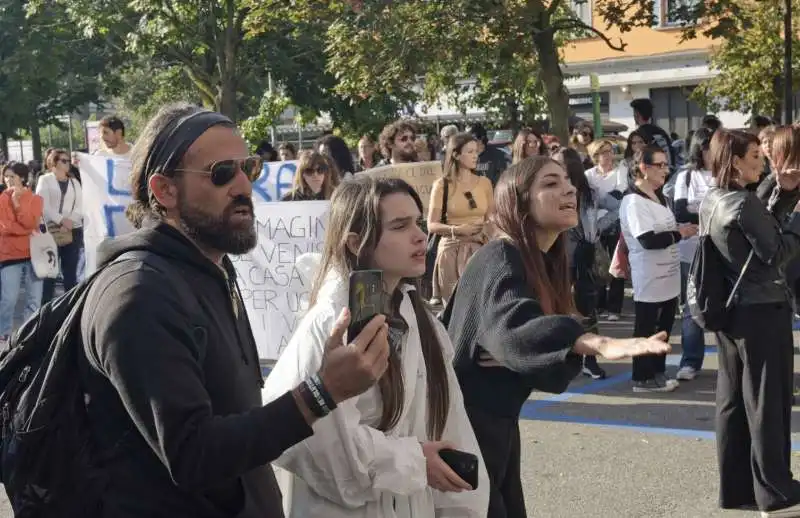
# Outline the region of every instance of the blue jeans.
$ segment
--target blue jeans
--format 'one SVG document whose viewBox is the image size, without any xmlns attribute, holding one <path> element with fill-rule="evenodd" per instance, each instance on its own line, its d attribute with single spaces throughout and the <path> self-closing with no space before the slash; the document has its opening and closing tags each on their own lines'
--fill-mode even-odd
<svg viewBox="0 0 800 518">
<path fill-rule="evenodd" d="M 705 348 L 705 340 L 704 331 L 691 317 L 686 300 L 686 286 L 690 267 L 690 263 L 681 262 L 681 290 L 682 312 L 681 338 L 682 352 L 682 357 L 680 363 L 681 368 L 687 366 L 691 367 L 698 371 L 701 370 L 704 358 Z"/>
<path fill-rule="evenodd" d="M 25 297 L 25 303 L 23 317 L 25 321 L 40 308 L 42 295 L 43 281 L 36 276 L 30 261 L 2 266 L 0 270 L 0 336 L 11 336 L 15 310 L 20 296 Z M 21 291 L 24 282 L 24 293 Z"/>
</svg>

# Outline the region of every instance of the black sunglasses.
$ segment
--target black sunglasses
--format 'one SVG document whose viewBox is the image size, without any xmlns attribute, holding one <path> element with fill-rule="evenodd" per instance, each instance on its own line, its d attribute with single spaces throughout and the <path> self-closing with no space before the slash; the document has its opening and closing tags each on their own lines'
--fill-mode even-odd
<svg viewBox="0 0 800 518">
<path fill-rule="evenodd" d="M 477 203 L 472 194 L 470 191 L 465 191 L 464 195 L 468 201 L 469 208 L 473 210 L 478 208 L 477 207 Z"/>
<path fill-rule="evenodd" d="M 315 168 L 310 168 L 303 171 L 302 176 L 308 176 L 317 175 L 324 176 L 329 172 L 327 167 L 322 166 Z"/>
<path fill-rule="evenodd" d="M 212 183 L 217 187 L 221 187 L 231 182 L 235 177 L 240 169 L 248 178 L 251 182 L 255 182 L 260 176 L 262 172 L 263 160 L 260 156 L 252 156 L 245 158 L 231 159 L 221 160 L 213 163 L 208 170 L 176 169 L 175 172 L 186 172 L 204 174 L 210 175 Z"/>
</svg>

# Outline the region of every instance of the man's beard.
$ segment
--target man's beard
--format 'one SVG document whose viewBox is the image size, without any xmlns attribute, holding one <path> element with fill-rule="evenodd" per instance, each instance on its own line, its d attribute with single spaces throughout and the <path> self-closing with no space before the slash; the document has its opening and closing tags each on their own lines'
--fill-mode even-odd
<svg viewBox="0 0 800 518">
<path fill-rule="evenodd" d="M 235 210 L 246 206 L 253 213 L 252 199 L 240 196 L 233 200 L 220 216 L 215 216 L 197 207 L 191 205 L 182 195 L 179 208 L 180 213 L 182 230 L 202 248 L 206 248 L 230 254 L 239 255 L 250 251 L 256 246 L 257 238 L 255 227 L 255 215 L 250 224 L 231 222 Z"/>
<path fill-rule="evenodd" d="M 416 149 L 412 149 L 411 151 L 407 151 L 399 147 L 396 151 L 397 158 L 403 162 L 417 162 L 417 156 Z"/>
</svg>

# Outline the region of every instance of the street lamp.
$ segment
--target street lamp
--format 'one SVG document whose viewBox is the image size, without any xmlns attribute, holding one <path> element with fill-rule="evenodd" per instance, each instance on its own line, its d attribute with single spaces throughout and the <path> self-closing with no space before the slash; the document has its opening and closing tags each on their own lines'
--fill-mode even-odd
<svg viewBox="0 0 800 518">
<path fill-rule="evenodd" d="M 792 0 L 784 0 L 784 82 L 784 103 L 783 123 L 787 125 L 792 123 L 793 113 L 793 96 L 792 73 L 792 44 L 793 40 L 792 23 Z"/>
</svg>

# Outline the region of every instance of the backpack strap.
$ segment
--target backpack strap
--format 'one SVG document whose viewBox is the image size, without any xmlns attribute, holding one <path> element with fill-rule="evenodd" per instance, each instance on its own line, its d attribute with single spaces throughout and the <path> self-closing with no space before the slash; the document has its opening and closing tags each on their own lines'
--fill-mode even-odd
<svg viewBox="0 0 800 518">
<path fill-rule="evenodd" d="M 441 217 L 440 219 L 440 223 L 447 224 L 447 204 L 449 189 L 449 181 L 445 177 L 444 181 L 443 192 L 443 200 Z"/>
</svg>

